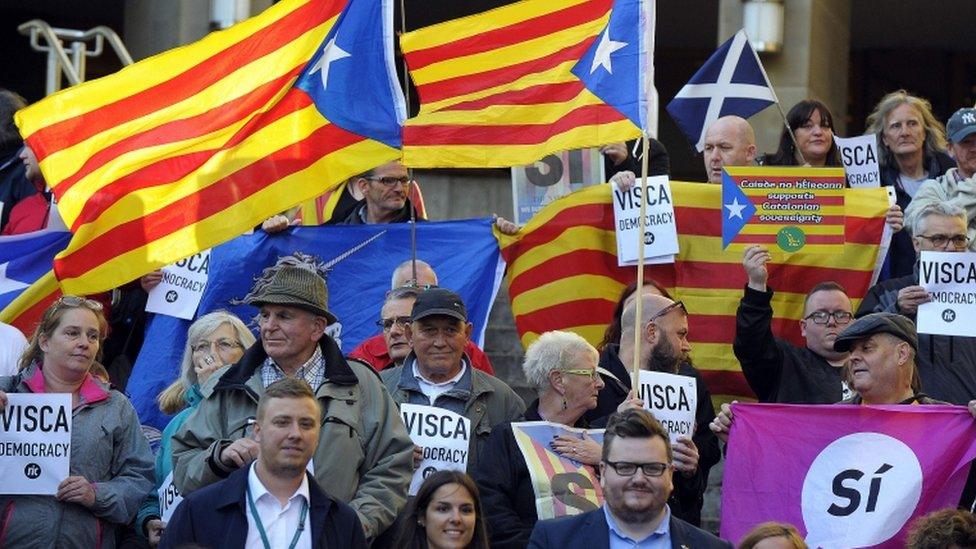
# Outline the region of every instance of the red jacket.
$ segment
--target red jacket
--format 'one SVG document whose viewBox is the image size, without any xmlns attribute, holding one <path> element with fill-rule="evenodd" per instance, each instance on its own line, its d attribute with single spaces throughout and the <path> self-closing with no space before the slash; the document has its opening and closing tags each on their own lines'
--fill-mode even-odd
<svg viewBox="0 0 976 549">
<path fill-rule="evenodd" d="M 347 356 L 366 362 L 378 371 L 394 365 L 388 354 L 387 346 L 381 333 L 364 341 Z M 472 363 L 474 367 L 489 374 L 494 375 L 494 371 L 489 359 L 479 347 L 469 340 L 466 345 L 464 351 Z"/>
</svg>

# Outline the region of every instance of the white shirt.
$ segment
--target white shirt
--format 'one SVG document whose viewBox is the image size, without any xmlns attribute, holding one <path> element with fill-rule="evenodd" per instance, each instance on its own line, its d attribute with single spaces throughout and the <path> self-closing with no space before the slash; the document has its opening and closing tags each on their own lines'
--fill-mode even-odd
<svg viewBox="0 0 976 549">
<path fill-rule="evenodd" d="M 302 509 L 302 501 L 309 502 L 308 475 L 303 475 L 302 483 L 283 509 L 276 497 L 265 488 L 256 474 L 256 462 L 251 465 L 248 477 L 248 488 L 269 541 L 271 548 L 288 548 L 298 528 Z M 249 504 L 246 508 L 248 529 L 245 547 L 249 549 L 263 549 L 264 545 Z M 310 508 L 304 523 L 304 528 L 295 548 L 312 549 Z"/>
<path fill-rule="evenodd" d="M 467 366 L 462 359 L 462 367 L 457 375 L 450 379 L 441 383 L 436 383 L 429 381 L 423 377 L 416 365 L 416 360 L 413 364 L 413 374 L 417 381 L 421 391 L 428 399 L 430 405 L 435 406 L 436 399 L 442 394 L 454 388 L 454 387 L 464 374 Z"/>
<path fill-rule="evenodd" d="M 14 375 L 17 371 L 17 364 L 23 352 L 28 347 L 28 341 L 20 330 L 7 324 L 0 322 L 0 377 Z"/>
</svg>

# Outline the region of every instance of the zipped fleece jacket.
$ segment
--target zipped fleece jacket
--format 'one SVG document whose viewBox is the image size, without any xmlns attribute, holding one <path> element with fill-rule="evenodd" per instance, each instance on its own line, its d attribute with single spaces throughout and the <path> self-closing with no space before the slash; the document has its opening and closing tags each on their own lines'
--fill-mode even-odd
<svg viewBox="0 0 976 549">
<path fill-rule="evenodd" d="M 133 406 L 124 395 L 102 384 L 89 375 L 79 389 L 80 403 L 72 412 L 70 464 L 69 475 L 85 477 L 95 487 L 95 504 L 89 509 L 79 504 L 59 501 L 53 496 L 0 495 L 0 547 L 32 548 L 115 548 L 116 527 L 132 521 L 146 493 L 152 488 L 153 457 Z M 0 378 L 0 390 L 10 393 L 44 393 L 44 381 L 41 368 L 35 364 L 14 376 Z"/>
</svg>

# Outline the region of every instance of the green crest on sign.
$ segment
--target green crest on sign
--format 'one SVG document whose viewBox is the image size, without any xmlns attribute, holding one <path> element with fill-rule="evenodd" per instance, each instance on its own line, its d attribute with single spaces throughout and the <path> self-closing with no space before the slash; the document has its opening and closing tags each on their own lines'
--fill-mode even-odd
<svg viewBox="0 0 976 549">
<path fill-rule="evenodd" d="M 780 248 L 787 252 L 794 252 L 799 250 L 805 245 L 806 241 L 805 234 L 799 227 L 793 226 L 788 226 L 781 229 L 777 234 L 777 243 Z"/>
</svg>

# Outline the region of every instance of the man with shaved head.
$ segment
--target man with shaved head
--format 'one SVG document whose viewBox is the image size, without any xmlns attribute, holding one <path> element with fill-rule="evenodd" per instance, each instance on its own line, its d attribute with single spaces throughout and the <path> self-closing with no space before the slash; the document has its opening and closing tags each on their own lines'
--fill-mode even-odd
<svg viewBox="0 0 976 549">
<path fill-rule="evenodd" d="M 719 118 L 709 126 L 706 131 L 704 147 L 704 162 L 708 183 L 721 183 L 722 171 L 723 166 L 744 166 L 751 165 L 756 158 L 757 150 L 754 131 L 749 122 L 740 117 L 731 115 Z"/>
<path fill-rule="evenodd" d="M 645 293 L 642 297 L 641 321 L 637 323 L 636 298 L 627 301 L 621 316 L 621 334 L 619 350 L 616 356 L 607 352 L 601 353 L 601 374 L 608 370 L 610 360 L 619 361 L 612 369 L 616 371 L 630 371 L 634 354 L 634 330 L 639 329 L 641 334 L 640 365 L 642 370 L 659 371 L 696 378 L 697 393 L 696 426 L 692 437 L 680 436 L 674 445 L 675 489 L 668 502 L 674 515 L 694 525 L 700 525 L 703 496 L 710 468 L 721 458 L 717 439 L 707 427 L 715 415 L 709 392 L 690 359 L 691 346 L 688 340 L 688 315 L 682 303 L 656 293 Z M 611 412 L 631 407 L 643 407 L 643 402 L 636 398 L 631 388 L 630 375 L 625 376 L 613 383 L 606 383 L 598 396 L 598 407 Z M 603 421 L 597 420 L 592 425 L 601 425 Z"/>
</svg>

